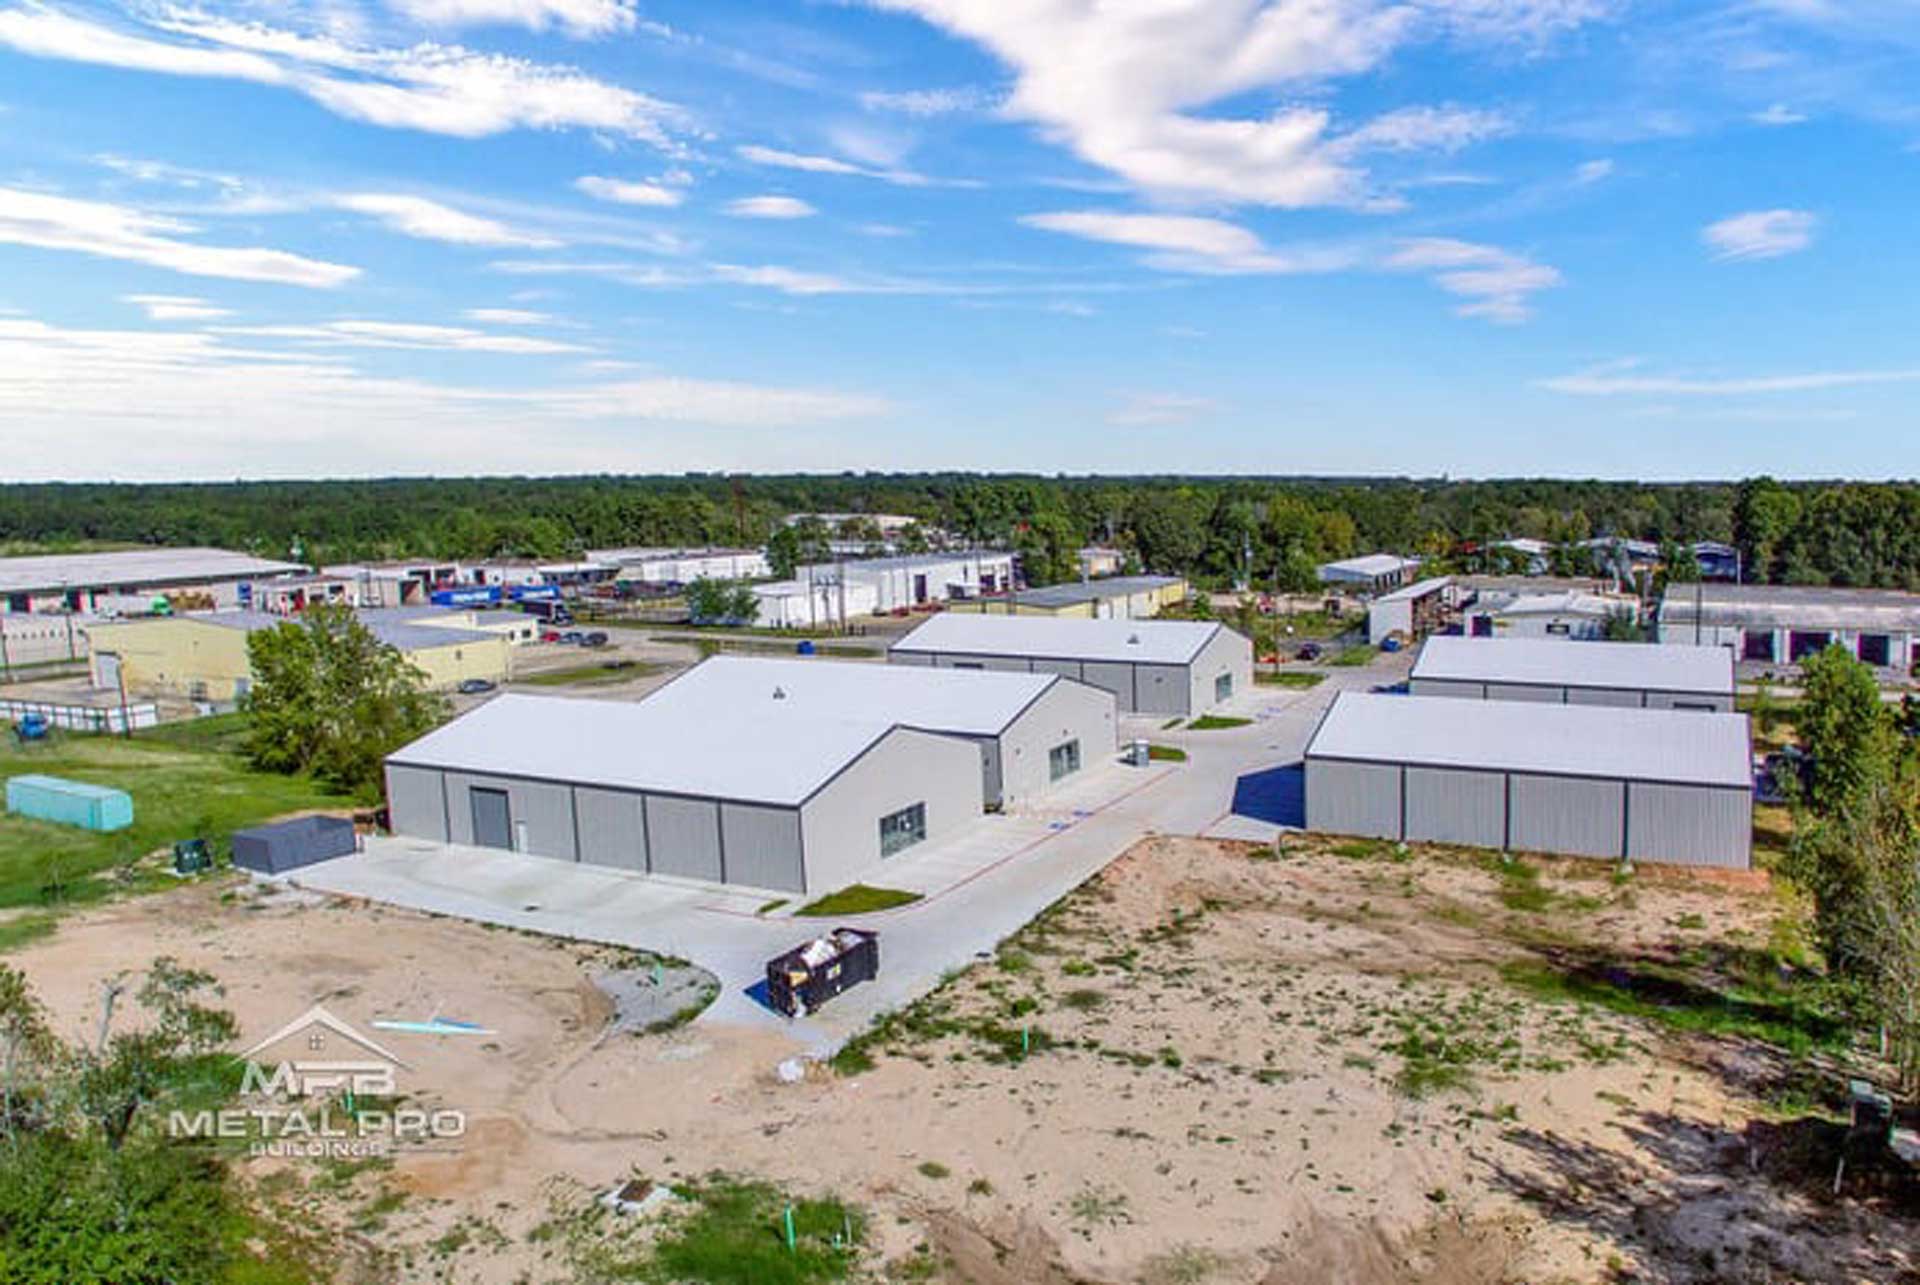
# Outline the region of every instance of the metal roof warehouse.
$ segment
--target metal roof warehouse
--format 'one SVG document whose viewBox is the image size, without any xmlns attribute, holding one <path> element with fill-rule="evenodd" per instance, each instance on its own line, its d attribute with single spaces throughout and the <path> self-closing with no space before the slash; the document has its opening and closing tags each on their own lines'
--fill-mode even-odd
<svg viewBox="0 0 1920 1285">
<path fill-rule="evenodd" d="M 231 587 L 244 581 L 306 570 L 300 565 L 214 548 L 145 548 L 129 550 L 0 558 L 0 609 L 15 612 L 69 609 L 88 611 L 113 604 L 95 600 L 172 588 Z M 233 600 L 230 593 L 222 598 L 223 605 Z"/>
<path fill-rule="evenodd" d="M 1750 862 L 1752 779 L 1748 720 L 1736 714 L 1486 701 L 1467 706 L 1455 699 L 1345 692 L 1329 708 L 1306 750 L 1307 825 L 1311 830 L 1504 849 L 1742 868 Z"/>
<path fill-rule="evenodd" d="M 1706 709 L 1729 712 L 1734 708 L 1734 667 L 1731 652 L 1723 647 L 1524 638 L 1478 638 L 1442 635 L 1427 639 L 1410 674 L 1410 691 L 1418 696 L 1464 696 L 1482 699 L 1631 707 Z"/>
<path fill-rule="evenodd" d="M 1920 657 L 1920 595 L 1892 590 L 1823 587 L 1692 584 L 1671 586 L 1661 604 L 1658 620 L 1661 640 L 1723 645 L 1736 648 L 1741 660 L 1791 664 L 1832 644 L 1839 644 L 1867 664 L 1898 670 L 1908 670 Z"/>
</svg>

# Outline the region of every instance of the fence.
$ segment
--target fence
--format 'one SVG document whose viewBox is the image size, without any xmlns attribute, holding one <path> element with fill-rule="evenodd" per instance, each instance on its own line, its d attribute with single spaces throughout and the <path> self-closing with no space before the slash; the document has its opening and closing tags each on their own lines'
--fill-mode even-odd
<svg viewBox="0 0 1920 1285">
<path fill-rule="evenodd" d="M 127 730 L 154 727 L 160 723 L 158 707 L 150 702 L 137 702 L 103 707 L 0 699 L 0 721 L 15 722 L 27 714 L 42 714 L 54 727 L 66 730 L 102 733 L 119 733 Z"/>
</svg>

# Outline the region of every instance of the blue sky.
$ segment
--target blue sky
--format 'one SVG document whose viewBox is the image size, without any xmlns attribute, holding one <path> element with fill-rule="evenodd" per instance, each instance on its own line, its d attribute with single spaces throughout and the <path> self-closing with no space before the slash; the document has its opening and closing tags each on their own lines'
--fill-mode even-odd
<svg viewBox="0 0 1920 1285">
<path fill-rule="evenodd" d="M 125 479 L 504 472 L 906 469 L 1701 477 L 1914 475 L 1920 368 L 1912 311 L 1920 293 L 1920 0 L 1636 3 L 1631 0 L 762 0 L 216 0 L 203 4 L 0 0 L 0 435 L 8 477 Z"/>
</svg>

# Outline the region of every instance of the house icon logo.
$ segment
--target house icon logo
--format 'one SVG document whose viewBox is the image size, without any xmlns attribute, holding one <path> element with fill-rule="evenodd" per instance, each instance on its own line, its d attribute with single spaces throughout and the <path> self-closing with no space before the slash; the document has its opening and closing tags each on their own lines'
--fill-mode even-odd
<svg viewBox="0 0 1920 1285">
<path fill-rule="evenodd" d="M 287 1024 L 254 1044 L 241 1055 L 247 1060 L 241 1092 L 306 1097 L 342 1092 L 357 1096 L 393 1096 L 396 1092 L 396 1070 L 408 1069 L 404 1060 L 317 1004 Z M 275 1049 L 282 1054 L 277 1059 L 264 1056 Z"/>
</svg>

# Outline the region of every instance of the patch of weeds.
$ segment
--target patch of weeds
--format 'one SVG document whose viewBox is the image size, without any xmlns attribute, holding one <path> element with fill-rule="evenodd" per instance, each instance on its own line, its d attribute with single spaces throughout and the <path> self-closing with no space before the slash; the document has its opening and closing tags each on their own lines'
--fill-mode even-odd
<svg viewBox="0 0 1920 1285">
<path fill-rule="evenodd" d="M 675 1189 L 688 1208 L 668 1221 L 644 1259 L 629 1266 L 625 1274 L 610 1273 L 611 1278 L 658 1282 L 700 1282 L 704 1285 L 811 1285 L 849 1280 L 858 1264 L 865 1231 L 865 1217 L 855 1208 L 831 1197 L 792 1199 L 771 1184 L 718 1174 Z M 790 1249 L 786 1239 L 787 1213 L 791 1212 L 794 1241 Z"/>
<path fill-rule="evenodd" d="M 788 904 L 789 898 L 776 898 L 766 902 L 757 909 L 755 913 L 762 916 L 770 914 Z"/>
<path fill-rule="evenodd" d="M 1689 912 L 1678 917 L 1673 923 L 1676 928 L 1687 931 L 1697 931 L 1705 929 L 1707 925 L 1704 917 L 1696 912 Z"/>
<path fill-rule="evenodd" d="M 1255 682 L 1259 685 L 1296 689 L 1307 689 L 1315 687 L 1325 680 L 1326 674 L 1317 672 L 1301 671 L 1266 672 L 1262 671 L 1255 674 Z"/>
<path fill-rule="evenodd" d="M 1095 1010 L 1105 1005 L 1108 997 L 1105 992 L 1088 988 L 1080 988 L 1066 992 L 1061 998 L 1062 1005 L 1070 1009 L 1083 1012 Z"/>
<path fill-rule="evenodd" d="M 1227 1263 L 1220 1255 L 1201 1247 L 1182 1245 L 1158 1255 L 1148 1261 L 1143 1279 L 1150 1285 L 1199 1285 L 1220 1273 Z"/>
<path fill-rule="evenodd" d="M 1176 717 L 1169 720 L 1163 724 L 1161 730 L 1170 730 L 1178 728 L 1185 720 L 1181 717 Z"/>
<path fill-rule="evenodd" d="M 945 1179 L 951 1175 L 949 1167 L 937 1161 L 928 1160 L 920 1163 L 917 1167 L 917 1172 L 928 1179 L 937 1180 Z"/>
<path fill-rule="evenodd" d="M 1343 649 L 1328 661 L 1330 665 L 1344 667 L 1362 667 L 1370 664 L 1378 653 L 1378 649 L 1371 645 L 1360 645 Z"/>
<path fill-rule="evenodd" d="M 1069 1213 L 1073 1221 L 1080 1225 L 1084 1234 L 1094 1228 L 1117 1226 L 1131 1221 L 1127 1198 L 1124 1194 L 1089 1185 L 1073 1197 L 1069 1204 Z"/>
<path fill-rule="evenodd" d="M 1352 860 L 1371 860 L 1385 855 L 1391 851 L 1390 845 L 1381 840 L 1356 840 L 1342 842 L 1332 846 L 1331 851 L 1333 855 Z"/>
<path fill-rule="evenodd" d="M 1088 961 L 1077 959 L 1071 959 L 1062 964 L 1061 971 L 1064 975 L 1072 977 L 1084 977 L 1096 975 L 1098 971 L 1097 966 Z"/>
<path fill-rule="evenodd" d="M 996 955 L 995 964 L 1000 971 L 1011 974 L 1022 974 L 1030 972 L 1033 966 L 1031 956 L 1021 950 L 1014 948 L 1002 948 Z"/>
<path fill-rule="evenodd" d="M 893 909 L 922 900 L 921 893 L 856 884 L 824 896 L 797 909 L 794 914 L 801 917 L 832 917 L 853 915 Z"/>
<path fill-rule="evenodd" d="M 968 1184 L 967 1190 L 968 1194 L 984 1196 L 991 1195 L 994 1189 L 992 1183 L 984 1177 L 977 1177 Z"/>
<path fill-rule="evenodd" d="M 1201 716 L 1190 721 L 1187 726 L 1190 731 L 1226 730 L 1250 725 L 1252 720 L 1246 717 L 1213 715 L 1209 714 Z"/>
<path fill-rule="evenodd" d="M 1148 754 L 1150 761 L 1184 762 L 1188 760 L 1188 754 L 1184 749 L 1174 746 L 1155 744 L 1149 744 Z"/>
<path fill-rule="evenodd" d="M 28 913 L 16 915 L 0 921 L 0 953 L 4 953 L 32 943 L 52 934 L 57 927 L 57 916 L 50 913 Z"/>
</svg>

